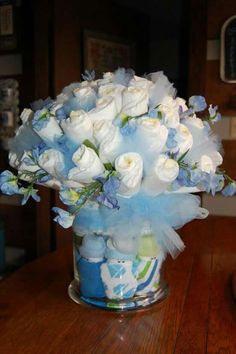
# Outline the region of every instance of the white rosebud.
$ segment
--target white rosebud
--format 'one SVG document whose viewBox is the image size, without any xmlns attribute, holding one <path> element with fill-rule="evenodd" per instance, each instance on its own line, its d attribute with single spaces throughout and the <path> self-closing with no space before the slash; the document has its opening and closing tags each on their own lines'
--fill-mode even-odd
<svg viewBox="0 0 236 354">
<path fill-rule="evenodd" d="M 112 121 L 116 116 L 117 115 L 117 111 L 115 101 L 113 97 L 107 96 L 108 97 L 103 97 L 98 99 L 96 103 L 96 108 L 92 109 L 88 114 L 90 118 L 93 123 L 96 121 L 101 120 L 108 120 Z"/>
<path fill-rule="evenodd" d="M 83 84 L 81 88 L 81 86 L 73 90 L 73 92 L 74 96 L 80 100 L 83 98 L 92 96 L 96 96 L 95 93 L 95 92 L 90 86 L 86 85 L 85 87 Z"/>
<path fill-rule="evenodd" d="M 80 86 L 73 91 L 74 97 L 75 95 L 74 103 L 72 103 L 72 107 L 75 107 L 80 108 L 86 111 L 88 111 L 94 108 L 95 106 L 97 97 L 95 92 L 91 86 L 82 87 Z M 77 104 L 76 102 L 77 100 Z"/>
<path fill-rule="evenodd" d="M 180 124 L 177 129 L 177 133 L 175 137 L 175 141 L 176 140 L 178 145 L 177 146 L 176 150 L 178 150 L 178 156 L 180 156 L 182 155 L 189 150 L 190 150 L 193 144 L 193 139 L 192 135 L 189 130 L 185 125 L 181 124 Z"/>
<path fill-rule="evenodd" d="M 94 123 L 93 130 L 94 137 L 97 143 L 98 144 L 99 144 L 107 138 L 115 133 L 116 128 L 112 123 L 111 121 L 105 120 L 99 120 Z"/>
<path fill-rule="evenodd" d="M 31 165 L 26 164 L 23 160 L 26 157 L 28 157 L 29 151 L 28 153 L 25 151 L 19 160 L 19 156 L 15 153 L 14 152 L 10 152 L 8 156 L 10 166 L 18 170 L 18 174 L 20 179 L 31 182 L 30 181 L 32 180 L 32 176 L 31 176 L 26 172 L 30 172 L 34 173 L 40 169 L 40 168 L 37 164 Z"/>
<path fill-rule="evenodd" d="M 117 114 L 118 113 L 121 111 L 122 105 L 122 93 L 125 88 L 125 86 L 117 84 L 110 83 L 110 84 L 103 85 L 99 87 L 98 93 L 99 97 L 103 97 L 110 96 L 114 98 L 117 110 Z"/>
<path fill-rule="evenodd" d="M 142 77 L 139 77 L 135 75 L 134 76 L 129 83 L 129 86 L 138 87 L 142 88 L 149 91 L 150 89 L 154 87 L 154 86 L 153 82 Z"/>
<path fill-rule="evenodd" d="M 118 173 L 121 182 L 120 187 L 118 193 L 122 196 L 126 197 L 130 197 L 138 193 L 139 191 L 143 174 L 143 162 L 142 158 L 139 154 L 132 152 L 126 153 L 119 156 L 115 161 L 115 168 Z"/>
<path fill-rule="evenodd" d="M 181 107 L 183 112 L 187 110 L 188 110 L 188 106 L 186 104 L 186 100 L 183 99 L 179 97 L 176 97 L 175 102 Z"/>
<path fill-rule="evenodd" d="M 165 125 L 169 128 L 176 128 L 179 124 L 180 119 L 179 116 L 179 106 L 177 102 L 172 97 L 168 96 L 166 96 L 163 100 L 161 104 L 158 109 L 162 112 Z"/>
<path fill-rule="evenodd" d="M 105 169 L 103 164 L 102 163 L 94 150 L 84 145 L 81 145 L 77 151 L 73 154 L 72 159 L 72 160 L 76 166 L 75 168 L 70 169 L 68 176 L 69 179 L 80 183 L 90 183 L 94 181 L 93 178 L 103 173 Z"/>
<path fill-rule="evenodd" d="M 8 159 L 10 166 L 16 169 L 18 169 L 18 167 L 20 164 L 19 156 L 14 152 L 9 152 L 8 157 Z"/>
<path fill-rule="evenodd" d="M 143 88 L 139 87 L 130 86 L 123 91 L 122 112 L 123 113 L 128 116 L 135 117 L 145 114 L 148 110 L 148 90 Z"/>
<path fill-rule="evenodd" d="M 33 117 L 34 114 L 32 110 L 30 109 L 25 108 L 22 112 L 20 116 L 20 118 L 23 124 L 27 124 L 26 123 L 31 121 Z"/>
<path fill-rule="evenodd" d="M 198 164 L 201 171 L 209 173 L 211 172 L 215 173 L 217 166 L 221 165 L 223 161 L 222 156 L 216 151 L 214 152 L 209 153 L 209 155 L 202 155 Z"/>
<path fill-rule="evenodd" d="M 74 143 L 78 145 L 87 139 L 92 140 L 93 132 L 93 125 L 87 113 L 82 110 L 78 110 L 80 111 L 73 111 L 70 113 L 70 117 L 66 119 L 61 121 L 61 126 L 64 132 L 69 139 Z"/>
<path fill-rule="evenodd" d="M 213 172 L 214 168 L 213 166 L 213 162 L 211 158 L 210 157 L 206 155 L 202 155 L 199 162 L 199 167 L 201 171 L 206 172 L 208 173 Z"/>
<path fill-rule="evenodd" d="M 96 80 L 97 85 L 99 86 L 106 85 L 110 83 L 112 83 L 114 76 L 115 75 L 111 72 L 107 72 L 103 74 L 103 79 Z"/>
<path fill-rule="evenodd" d="M 102 162 L 105 163 L 113 163 L 116 157 L 119 155 L 121 147 L 123 140 L 122 136 L 118 127 L 113 127 L 116 128 L 111 130 L 109 136 L 102 141 L 100 145 L 99 152 L 99 156 Z"/>
<path fill-rule="evenodd" d="M 57 179 L 58 180 L 64 180 L 65 164 L 64 155 L 59 151 L 55 149 L 50 149 L 46 150 L 39 156 L 38 161 L 39 166 L 44 170 L 51 176 Z"/>
<path fill-rule="evenodd" d="M 169 158 L 165 155 L 160 155 L 156 162 L 154 169 L 155 172 L 157 177 L 162 181 L 165 182 L 170 182 L 174 181 L 177 177 L 179 172 L 179 167 L 178 163 L 174 160 Z"/>
<path fill-rule="evenodd" d="M 63 136 L 63 133 L 55 117 L 51 115 L 48 118 L 46 123 L 45 126 L 33 127 L 34 130 L 38 135 L 48 146 L 53 147 L 58 139 Z"/>
<path fill-rule="evenodd" d="M 168 135 L 168 129 L 163 125 L 161 125 L 160 121 L 157 119 L 147 118 L 143 118 L 138 121 L 138 134 L 140 135 L 140 139 L 145 142 L 146 145 L 148 150 L 153 152 L 160 153 L 163 148 L 165 145 Z"/>
<path fill-rule="evenodd" d="M 161 154 L 158 158 L 154 164 L 153 169 L 150 174 L 144 178 L 143 185 L 143 189 L 147 194 L 154 195 L 154 196 L 159 194 L 165 191 L 170 184 L 172 182 L 177 178 L 179 171 L 179 167 L 178 163 L 174 160 L 169 158 L 165 155 Z"/>
</svg>

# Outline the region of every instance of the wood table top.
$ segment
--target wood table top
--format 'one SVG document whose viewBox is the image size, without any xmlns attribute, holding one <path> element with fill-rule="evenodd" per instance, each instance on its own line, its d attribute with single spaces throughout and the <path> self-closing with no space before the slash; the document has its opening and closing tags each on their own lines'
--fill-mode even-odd
<svg viewBox="0 0 236 354">
<path fill-rule="evenodd" d="M 129 353 L 192 354 L 209 353 L 236 354 L 236 304 L 233 299 L 230 286 L 230 280 L 233 272 L 236 268 L 236 218 L 219 217 L 191 223 L 183 228 L 180 233 L 185 241 L 186 249 L 175 261 L 167 259 L 165 267 L 165 277 L 170 287 L 170 294 L 166 300 L 147 309 L 137 312 L 118 313 L 80 306 L 72 302 L 67 295 L 67 287 L 72 278 L 72 251 L 70 247 L 57 251 L 28 264 L 0 283 L 0 354 L 18 353 L 39 354 L 52 353 L 58 354 L 91 353 Z"/>
</svg>

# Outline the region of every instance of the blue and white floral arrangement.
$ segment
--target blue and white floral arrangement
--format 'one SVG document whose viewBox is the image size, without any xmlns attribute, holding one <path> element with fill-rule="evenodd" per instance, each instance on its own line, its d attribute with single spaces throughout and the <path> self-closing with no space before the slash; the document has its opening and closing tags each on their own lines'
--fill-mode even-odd
<svg viewBox="0 0 236 354">
<path fill-rule="evenodd" d="M 9 195 L 16 194 L 22 195 L 22 205 L 30 198 L 40 201 L 35 184 L 47 186 L 58 190 L 61 201 L 66 205 L 66 210 L 54 207 L 56 215 L 54 220 L 65 228 L 72 226 L 76 234 L 84 238 L 82 244 L 78 251 L 78 261 L 95 259 L 101 279 L 101 284 L 96 285 L 95 292 L 82 284 L 82 295 L 99 297 L 106 296 L 111 299 L 127 298 L 154 290 L 158 283 L 156 273 L 146 287 L 140 273 L 140 266 L 143 274 L 147 257 L 155 257 L 161 249 L 162 260 L 168 252 L 175 258 L 185 247 L 175 230 L 195 218 L 206 218 L 208 211 L 200 207 L 200 197 L 191 193 L 205 191 L 214 194 L 220 190 L 225 195 L 233 195 L 236 191 L 236 184 L 220 167 L 222 161 L 220 140 L 212 133 L 211 126 L 221 118 L 216 106 L 208 106 L 203 96 L 191 96 L 188 102 L 176 96 L 176 91 L 163 72 L 157 72 L 141 77 L 136 76 L 132 70 L 119 69 L 113 73 L 109 72 L 104 74 L 102 79 L 95 80 L 95 73 L 87 71 L 83 77 L 84 81 L 70 84 L 54 99 L 39 100 L 33 103 L 31 109 L 24 109 L 21 115 L 22 124 L 18 129 L 10 150 L 9 157 L 10 165 L 18 171 L 17 176 L 10 171 L 3 171 L 0 176 L 0 186 L 2 193 Z M 115 261 L 125 262 L 130 284 L 128 287 L 114 282 L 115 276 L 109 282 L 109 264 Z M 197 118 L 197 113 L 207 111 L 204 119 Z M 143 235 L 147 235 L 144 243 Z"/>
</svg>

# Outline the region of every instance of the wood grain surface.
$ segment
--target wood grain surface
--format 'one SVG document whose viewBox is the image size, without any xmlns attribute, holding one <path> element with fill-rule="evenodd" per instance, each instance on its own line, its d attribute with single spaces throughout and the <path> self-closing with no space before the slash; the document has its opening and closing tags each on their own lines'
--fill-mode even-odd
<svg viewBox="0 0 236 354">
<path fill-rule="evenodd" d="M 174 261 L 168 258 L 165 265 L 165 275 L 170 287 L 169 297 L 163 302 L 140 312 L 117 313 L 84 307 L 75 304 L 67 297 L 67 287 L 72 277 L 72 251 L 70 247 L 47 255 L 28 265 L 0 283 L 0 354 L 33 353 L 78 354 L 97 353 L 125 353 L 196 354 L 205 353 L 236 354 L 236 305 L 231 294 L 230 281 L 233 272 L 236 268 L 236 218 L 208 218 L 207 220 L 190 223 L 180 232 L 186 244 L 186 250 Z"/>
</svg>

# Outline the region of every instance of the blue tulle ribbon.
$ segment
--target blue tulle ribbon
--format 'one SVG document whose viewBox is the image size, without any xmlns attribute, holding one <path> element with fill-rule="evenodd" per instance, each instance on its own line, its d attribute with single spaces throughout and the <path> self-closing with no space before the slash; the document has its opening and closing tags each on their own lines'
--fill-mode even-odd
<svg viewBox="0 0 236 354">
<path fill-rule="evenodd" d="M 177 194 L 171 193 L 169 194 L 162 194 L 155 197 L 144 196 L 140 194 L 130 199 L 118 197 L 118 201 L 120 209 L 111 210 L 103 206 L 98 206 L 94 203 L 88 203 L 76 216 L 73 226 L 75 233 L 82 236 L 86 234 L 99 234 L 106 235 L 118 240 L 122 240 L 127 239 L 127 243 L 134 242 L 133 252 L 136 252 L 138 241 L 147 228 L 154 234 L 165 253 L 170 253 L 174 259 L 184 248 L 183 242 L 175 231 L 177 229 L 194 219 L 204 219 L 208 214 L 207 210 L 200 207 L 200 197 L 190 194 Z M 126 253 L 125 242 L 123 242 L 121 247 L 117 241 L 117 247 L 120 252 Z"/>
</svg>

